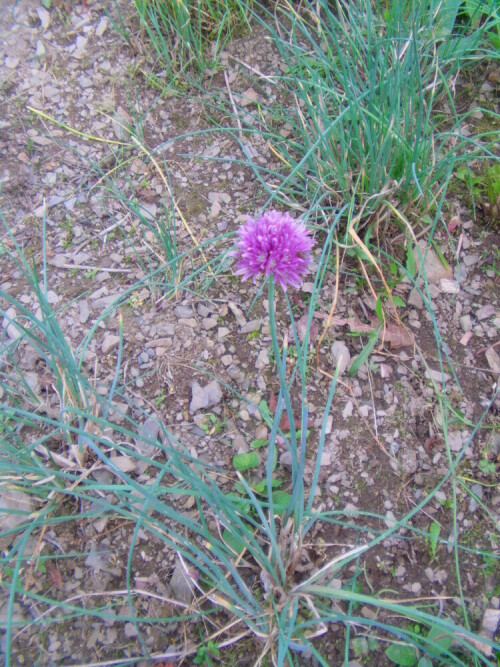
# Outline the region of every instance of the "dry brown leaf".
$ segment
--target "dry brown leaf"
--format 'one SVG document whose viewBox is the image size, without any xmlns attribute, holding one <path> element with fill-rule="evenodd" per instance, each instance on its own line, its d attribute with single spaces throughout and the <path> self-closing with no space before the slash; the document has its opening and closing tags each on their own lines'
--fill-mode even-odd
<svg viewBox="0 0 500 667">
<path fill-rule="evenodd" d="M 62 577 L 60 572 L 54 563 L 50 562 L 48 566 L 48 573 L 51 584 L 55 586 L 58 590 L 62 590 L 63 582 Z"/>
<path fill-rule="evenodd" d="M 381 336 L 386 344 L 387 342 L 393 350 L 413 345 L 413 338 L 409 332 L 396 324 L 392 322 L 386 322 L 386 325 Z M 351 331 L 371 333 L 379 327 L 379 320 L 373 319 L 370 324 L 365 324 L 356 318 L 346 318 L 330 317 L 323 313 L 315 312 L 316 317 L 327 320 L 328 326 L 349 326 Z"/>
</svg>

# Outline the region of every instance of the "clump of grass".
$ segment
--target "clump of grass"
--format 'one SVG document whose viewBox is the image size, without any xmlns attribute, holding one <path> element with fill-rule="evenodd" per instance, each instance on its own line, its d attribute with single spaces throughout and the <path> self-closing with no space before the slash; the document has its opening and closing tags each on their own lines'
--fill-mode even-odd
<svg viewBox="0 0 500 667">
<path fill-rule="evenodd" d="M 330 207 L 335 210 L 354 197 L 362 219 L 387 210 L 383 203 L 388 200 L 400 210 L 433 208 L 445 188 L 456 162 L 472 151 L 489 154 L 461 135 L 459 118 L 454 106 L 451 88 L 462 67 L 492 56 L 493 52 L 484 42 L 499 14 L 492 5 L 485 6 L 481 22 L 464 15 L 466 24 L 454 29 L 461 2 L 429 3 L 403 2 L 373 3 L 369 0 L 331 3 L 319 0 L 299 12 L 291 2 L 280 3 L 274 12 L 262 10 L 255 18 L 271 36 L 279 52 L 285 69 L 257 82 L 272 89 L 273 104 L 266 104 L 267 92 L 255 113 L 238 113 L 238 122 L 249 132 L 263 135 L 280 164 L 271 175 L 280 182 L 267 191 L 288 205 L 305 209 Z M 444 132 L 435 113 L 445 100 L 451 107 L 450 122 Z M 266 171 L 253 164 L 254 168 L 266 179 Z"/>
<path fill-rule="evenodd" d="M 184 0 L 134 0 L 141 25 L 171 76 L 175 77 L 186 72 L 194 72 L 203 73 L 207 66 L 213 66 L 217 61 L 218 55 L 226 43 L 234 35 L 250 27 L 249 16 L 253 4 L 252 0 L 198 0 L 191 2 Z"/>
</svg>

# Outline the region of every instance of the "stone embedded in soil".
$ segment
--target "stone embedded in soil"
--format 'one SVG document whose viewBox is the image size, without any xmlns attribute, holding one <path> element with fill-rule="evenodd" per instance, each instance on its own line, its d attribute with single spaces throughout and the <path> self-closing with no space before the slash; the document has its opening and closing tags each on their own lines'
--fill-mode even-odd
<svg viewBox="0 0 500 667">
<path fill-rule="evenodd" d="M 469 267 L 474 265 L 477 264 L 480 258 L 479 254 L 469 254 L 464 256 L 462 259 L 465 265 L 465 266 Z"/>
<path fill-rule="evenodd" d="M 250 449 L 246 439 L 239 431 L 234 435 L 233 442 L 233 449 L 238 453 L 247 453 Z"/>
<path fill-rule="evenodd" d="M 259 352 L 255 365 L 256 369 L 261 370 L 265 368 L 265 367 L 269 365 L 269 361 L 268 350 L 264 349 Z"/>
<path fill-rule="evenodd" d="M 166 336 L 173 336 L 175 333 L 175 327 L 173 324 L 167 323 L 163 322 L 165 323 L 160 323 L 156 325 L 156 334 L 163 337 Z"/>
<path fill-rule="evenodd" d="M 491 641 L 494 637 L 500 624 L 500 610 L 492 608 L 486 608 L 480 626 L 480 635 Z M 492 654 L 492 647 L 484 645 L 484 648 L 489 650 L 488 656 Z"/>
<path fill-rule="evenodd" d="M 496 373 L 500 373 L 500 357 L 494 348 L 490 347 L 485 351 L 485 356 L 491 369 Z"/>
<path fill-rule="evenodd" d="M 8 337 L 12 340 L 18 339 L 21 335 L 21 333 L 16 325 L 12 321 L 16 318 L 16 313 L 15 309 L 11 307 L 5 311 L 5 315 L 2 322 L 2 326 L 6 331 Z"/>
<path fill-rule="evenodd" d="M 255 432 L 255 438 L 258 439 L 264 439 L 268 437 L 268 429 L 266 425 L 262 424 L 260 424 L 257 428 Z"/>
<path fill-rule="evenodd" d="M 187 319 L 191 318 L 194 314 L 193 308 L 186 306 L 179 305 L 174 308 L 174 313 L 178 319 Z"/>
<path fill-rule="evenodd" d="M 192 399 L 189 408 L 189 412 L 192 414 L 199 410 L 214 406 L 221 402 L 222 398 L 222 391 L 218 382 L 214 380 L 204 387 L 203 387 L 196 381 L 191 385 Z"/>
<path fill-rule="evenodd" d="M 445 278 L 441 278 L 439 282 L 440 290 L 442 293 L 449 294 L 453 294 L 455 295 L 459 293 L 460 289 L 460 285 L 458 281 Z"/>
<path fill-rule="evenodd" d="M 118 346 L 120 341 L 120 337 L 116 335 L 110 333 L 106 333 L 101 344 L 101 349 L 104 354 L 106 354 Z"/>
<path fill-rule="evenodd" d="M 245 374 L 235 363 L 227 369 L 227 373 L 230 378 L 235 381 L 238 385 L 242 385 L 246 379 Z"/>
<path fill-rule="evenodd" d="M 36 9 L 40 22 L 43 31 L 46 31 L 49 26 L 50 22 L 50 14 L 45 7 L 41 6 L 40 6 L 36 8 Z"/>
<path fill-rule="evenodd" d="M 178 321 L 179 325 L 182 326 L 191 327 L 189 328 L 195 329 L 199 326 L 195 318 L 187 318 L 189 319 L 184 318 L 180 318 Z"/>
<path fill-rule="evenodd" d="M 259 95 L 254 89 L 250 87 L 245 91 L 241 94 L 241 98 L 240 102 L 241 106 L 245 107 L 257 103 L 259 99 Z"/>
<path fill-rule="evenodd" d="M 469 500 L 468 510 L 472 513 L 476 511 L 479 506 L 479 502 L 482 501 L 483 495 L 483 487 L 479 484 L 475 484 L 470 488 L 471 493 L 475 495 L 479 499 L 477 500 L 471 496 Z"/>
<path fill-rule="evenodd" d="M 435 382 L 440 384 L 444 381 L 445 383 L 450 382 L 451 376 L 445 373 L 438 369 L 434 370 L 435 369 L 428 368 L 425 372 L 425 377 Z"/>
<path fill-rule="evenodd" d="M 29 521 L 29 515 L 34 509 L 30 496 L 18 490 L 12 489 L 13 490 L 3 489 L 0 492 L 0 505 L 1 527 L 2 532 L 14 529 L 20 528 Z M 0 538 L 0 548 L 6 548 L 12 541 L 15 537 L 15 533 Z"/>
<path fill-rule="evenodd" d="M 230 333 L 230 329 L 229 329 L 225 327 L 219 327 L 218 331 L 217 332 L 217 340 L 220 341 L 226 337 Z"/>
<path fill-rule="evenodd" d="M 423 307 L 423 300 L 421 295 L 419 291 L 414 287 L 410 292 L 408 299 L 408 305 L 412 306 L 420 311 Z"/>
<path fill-rule="evenodd" d="M 173 595 L 178 601 L 188 605 L 192 602 L 194 596 L 183 567 L 181 563 L 176 563 L 172 576 L 169 583 Z"/>
<path fill-rule="evenodd" d="M 108 18 L 105 16 L 103 16 L 96 27 L 95 34 L 98 37 L 102 37 L 106 31 L 108 27 Z"/>
<path fill-rule="evenodd" d="M 262 324 L 261 320 L 256 319 L 248 322 L 244 324 L 241 328 L 241 333 L 243 334 L 247 334 L 252 333 L 260 329 Z"/>
<path fill-rule="evenodd" d="M 137 636 L 137 630 L 136 626 L 132 623 L 131 622 L 127 622 L 124 626 L 124 631 L 125 637 L 129 638 L 133 638 Z"/>
<path fill-rule="evenodd" d="M 476 312 L 476 318 L 480 321 L 486 320 L 495 315 L 496 311 L 494 307 L 490 304 L 486 304 L 486 305 L 479 308 Z"/>
<path fill-rule="evenodd" d="M 332 346 L 331 350 L 335 365 L 339 367 L 339 375 L 342 375 L 347 369 L 350 363 L 351 357 L 350 353 L 347 347 L 343 342 L 339 341 L 335 341 Z"/>
<path fill-rule="evenodd" d="M 79 320 L 82 324 L 86 323 L 89 317 L 90 313 L 88 302 L 85 300 L 83 300 L 79 302 Z"/>
<path fill-rule="evenodd" d="M 244 327 L 246 324 L 246 320 L 241 310 L 235 303 L 230 301 L 227 305 L 232 312 L 237 322 L 240 327 Z"/>
<path fill-rule="evenodd" d="M 465 315 L 461 317 L 460 318 L 460 323 L 461 327 L 464 332 L 468 332 L 472 330 L 473 326 L 472 320 L 470 315 Z"/>
<path fill-rule="evenodd" d="M 352 401 L 348 400 L 342 412 L 342 416 L 344 420 L 345 420 L 352 416 L 353 412 L 353 406 L 354 408 Z"/>
<path fill-rule="evenodd" d="M 421 262 L 420 256 L 422 256 L 424 261 L 424 270 L 428 281 L 437 284 L 442 279 L 452 279 L 452 271 L 451 267 L 445 267 L 439 258 L 436 252 L 431 248 L 426 248 L 426 244 L 424 240 L 418 241 L 418 249 L 414 248 L 414 254 L 417 270 L 420 270 Z"/>
<path fill-rule="evenodd" d="M 415 450 L 411 448 L 404 448 L 401 452 L 400 457 L 400 461 L 406 474 L 412 474 L 416 472 L 417 468 L 417 458 Z"/>
<path fill-rule="evenodd" d="M 57 304 L 60 300 L 60 298 L 54 291 L 50 290 L 47 293 L 47 299 L 48 303 L 52 305 Z"/>
<path fill-rule="evenodd" d="M 207 317 L 202 319 L 202 328 L 206 330 L 210 330 L 216 327 L 218 323 L 216 318 L 211 317 Z"/>
</svg>

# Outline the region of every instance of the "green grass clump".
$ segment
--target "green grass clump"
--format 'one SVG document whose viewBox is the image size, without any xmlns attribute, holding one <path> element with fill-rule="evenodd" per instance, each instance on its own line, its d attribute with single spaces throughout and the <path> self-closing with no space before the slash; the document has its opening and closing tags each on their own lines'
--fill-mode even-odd
<svg viewBox="0 0 500 667">
<path fill-rule="evenodd" d="M 197 0 L 193 2 L 186 0 L 134 0 L 141 26 L 146 32 L 152 44 L 166 66 L 169 73 L 174 76 L 187 71 L 203 72 L 207 66 L 213 66 L 217 61 L 218 55 L 228 40 L 234 35 L 249 27 L 248 17 L 252 6 L 252 0 Z"/>
<path fill-rule="evenodd" d="M 460 122 L 454 106 L 451 88 L 462 67 L 495 55 L 488 36 L 498 21 L 498 8 L 492 3 L 484 3 L 480 22 L 460 13 L 460 1 L 420 3 L 410 1 L 381 3 L 364 0 L 331 3 L 319 0 L 306 11 L 295 11 L 293 3 L 285 2 L 259 20 L 272 37 L 284 64 L 284 70 L 272 76 L 274 102 L 266 106 L 264 101 L 250 121 L 249 132 L 258 131 L 265 137 L 281 164 L 273 175 L 281 180 L 273 195 L 290 205 L 309 208 L 331 206 L 336 208 L 355 197 L 358 210 L 365 216 L 376 213 L 387 199 L 403 211 L 414 207 L 431 208 L 447 183 L 456 161 L 462 159 L 471 146 L 460 134 Z M 446 132 L 437 113 L 445 102 L 451 106 Z M 458 16 L 463 19 L 457 29 Z"/>
</svg>

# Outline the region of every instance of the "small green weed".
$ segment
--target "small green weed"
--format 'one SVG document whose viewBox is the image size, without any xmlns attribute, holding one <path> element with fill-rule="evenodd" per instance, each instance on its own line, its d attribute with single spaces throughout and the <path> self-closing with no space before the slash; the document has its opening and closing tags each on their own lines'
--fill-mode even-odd
<svg viewBox="0 0 500 667">
<path fill-rule="evenodd" d="M 217 435 L 223 432 L 225 428 L 224 420 L 212 413 L 207 413 L 204 418 L 201 425 L 202 430 L 208 435 Z"/>
<path fill-rule="evenodd" d="M 437 550 L 440 532 L 441 528 L 439 523 L 433 521 L 429 527 L 429 534 L 426 540 L 428 544 L 430 553 L 431 561 L 435 561 Z"/>
<path fill-rule="evenodd" d="M 481 472 L 485 475 L 491 475 L 496 473 L 496 466 L 494 462 L 490 461 L 487 459 L 482 459 L 478 462 L 478 466 Z"/>
<path fill-rule="evenodd" d="M 443 657 L 443 663 L 438 664 L 449 664 L 446 660 L 446 655 L 452 646 L 453 640 L 453 636 L 445 632 L 438 626 L 431 626 L 427 634 L 419 624 L 414 624 L 407 630 L 408 637 L 432 647 L 433 653 Z M 413 643 L 400 642 L 391 644 L 386 650 L 385 654 L 388 659 L 395 664 L 401 667 L 432 667 L 434 663 L 426 655 L 422 656 L 418 648 Z"/>
<path fill-rule="evenodd" d="M 486 168 L 481 172 L 476 174 L 466 166 L 461 167 L 455 171 L 455 175 L 458 179 L 467 184 L 470 188 L 475 198 L 481 200 L 486 199 L 491 207 L 496 205 L 500 196 L 500 163 L 496 163 L 491 166 Z"/>
<path fill-rule="evenodd" d="M 211 667 L 214 663 L 212 662 L 212 658 L 219 658 L 220 654 L 217 644 L 212 641 L 210 641 L 205 645 L 200 646 L 197 650 L 195 658 L 193 660 L 193 664 L 206 667 Z"/>
</svg>

